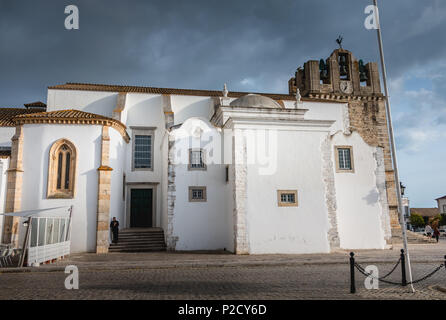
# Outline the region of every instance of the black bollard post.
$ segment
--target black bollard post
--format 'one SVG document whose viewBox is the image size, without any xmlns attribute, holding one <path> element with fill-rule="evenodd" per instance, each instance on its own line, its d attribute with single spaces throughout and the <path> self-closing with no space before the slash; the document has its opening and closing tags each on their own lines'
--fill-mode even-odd
<svg viewBox="0 0 446 320">
<path fill-rule="evenodd" d="M 350 268 L 351 284 L 350 293 L 356 293 L 355 280 L 355 276 L 354 272 L 355 264 L 354 254 L 352 251 L 350 254 Z"/>
<path fill-rule="evenodd" d="M 406 273 L 405 262 L 405 258 L 404 249 L 401 249 L 401 266 L 402 282 L 402 286 L 407 286 Z"/>
</svg>

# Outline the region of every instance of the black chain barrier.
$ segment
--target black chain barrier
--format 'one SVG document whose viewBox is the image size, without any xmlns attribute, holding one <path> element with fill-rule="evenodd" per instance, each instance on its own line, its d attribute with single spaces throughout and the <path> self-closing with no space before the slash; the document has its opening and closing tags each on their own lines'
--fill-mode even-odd
<svg viewBox="0 0 446 320">
<path fill-rule="evenodd" d="M 424 281 L 432 276 L 444 267 L 446 268 L 446 255 L 444 256 L 445 262 L 441 264 L 431 272 L 419 279 L 415 280 L 411 282 L 407 282 L 406 277 L 405 262 L 405 258 L 404 251 L 405 250 L 401 249 L 401 254 L 399 259 L 391 270 L 385 275 L 381 277 L 376 277 L 372 275 L 372 273 L 367 272 L 361 265 L 355 262 L 354 254 L 352 251 L 350 254 L 350 266 L 351 280 L 351 284 L 350 293 L 356 293 L 355 281 L 355 277 L 354 272 L 355 268 L 362 274 L 367 277 L 371 277 L 372 278 L 388 284 L 401 286 L 405 286 L 409 284 L 415 284 Z M 385 279 L 393 273 L 397 268 L 401 263 L 401 272 L 402 278 L 401 282 L 390 281 Z"/>
<path fill-rule="evenodd" d="M 390 281 L 388 280 L 384 280 L 384 277 L 380 278 L 374 277 L 371 273 L 367 273 L 363 267 L 356 263 L 355 262 L 355 266 L 364 276 L 373 278 L 374 279 L 381 281 L 385 283 L 396 285 L 401 285 L 401 283 L 397 282 Z M 398 263 L 397 266 L 399 263 L 398 261 Z"/>
<path fill-rule="evenodd" d="M 419 279 L 408 283 L 409 284 L 414 284 L 425 280 L 431 277 L 432 276 L 446 265 L 442 264 L 440 265 L 434 270 L 430 273 Z"/>
</svg>

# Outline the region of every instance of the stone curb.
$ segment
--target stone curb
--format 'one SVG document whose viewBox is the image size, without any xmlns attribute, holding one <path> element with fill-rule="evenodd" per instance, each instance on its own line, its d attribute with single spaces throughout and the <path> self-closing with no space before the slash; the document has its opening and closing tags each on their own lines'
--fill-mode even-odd
<svg viewBox="0 0 446 320">
<path fill-rule="evenodd" d="M 189 263 L 150 265 L 146 264 L 124 265 L 119 266 L 119 265 L 110 266 L 100 265 L 93 266 L 85 265 L 79 265 L 78 268 L 82 271 L 104 271 L 127 270 L 174 269 L 181 268 L 189 268 L 234 267 L 261 267 L 286 266 L 325 265 L 338 265 L 343 264 L 348 265 L 348 260 L 344 261 L 317 261 L 313 262 L 309 261 L 301 262 L 298 261 L 294 262 L 290 261 L 278 262 L 256 262 L 248 263 L 244 262 L 238 263 Z M 43 273 L 64 271 L 67 265 L 76 265 L 75 260 L 71 263 L 62 266 L 34 267 L 14 268 L 0 269 L 0 274 L 13 273 Z M 389 264 L 396 263 L 396 261 L 386 260 L 364 260 L 358 262 L 361 264 L 372 264 Z M 410 261 L 413 263 L 436 263 L 440 261 L 417 260 L 419 261 Z"/>
</svg>

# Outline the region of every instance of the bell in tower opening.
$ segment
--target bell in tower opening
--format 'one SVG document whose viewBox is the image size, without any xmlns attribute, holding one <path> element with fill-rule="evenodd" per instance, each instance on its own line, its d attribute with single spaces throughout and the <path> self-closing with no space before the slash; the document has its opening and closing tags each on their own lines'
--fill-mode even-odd
<svg viewBox="0 0 446 320">
<path fill-rule="evenodd" d="M 333 51 L 328 59 L 311 60 L 304 63 L 303 68 L 299 67 L 294 76 L 289 81 L 289 95 L 295 95 L 298 88 L 300 90 L 302 97 L 309 97 L 327 99 L 349 99 L 353 96 L 359 98 L 366 98 L 371 96 L 378 97 L 382 97 L 378 68 L 377 62 L 370 62 L 366 64 L 361 60 L 357 60 L 351 52 L 342 48 Z"/>
<path fill-rule="evenodd" d="M 339 70 L 340 74 L 340 79 L 345 80 L 349 80 L 349 72 L 348 55 L 347 53 L 343 53 L 339 52 L 338 57 Z"/>
</svg>

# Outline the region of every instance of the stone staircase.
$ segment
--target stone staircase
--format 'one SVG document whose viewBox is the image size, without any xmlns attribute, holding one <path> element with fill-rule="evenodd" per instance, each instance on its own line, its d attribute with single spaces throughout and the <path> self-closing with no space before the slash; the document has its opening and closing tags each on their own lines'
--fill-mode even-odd
<svg viewBox="0 0 446 320">
<path fill-rule="evenodd" d="M 159 228 L 133 228 L 129 229 L 124 229 L 119 232 L 118 244 L 110 244 L 109 252 L 142 252 L 161 251 L 165 251 L 166 247 L 163 229 Z"/>
<path fill-rule="evenodd" d="M 408 243 L 411 244 L 421 244 L 436 243 L 436 241 L 434 238 L 430 238 L 421 234 L 419 234 L 408 230 L 406 231 L 407 235 Z M 400 229 L 393 229 L 392 227 L 392 244 L 399 244 L 403 242 L 402 239 L 402 230 Z"/>
</svg>

